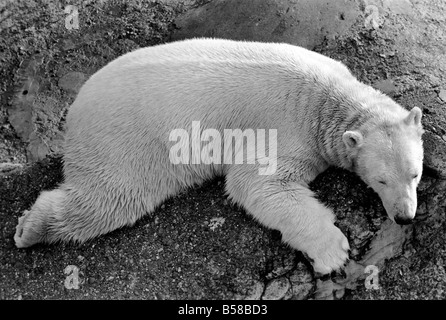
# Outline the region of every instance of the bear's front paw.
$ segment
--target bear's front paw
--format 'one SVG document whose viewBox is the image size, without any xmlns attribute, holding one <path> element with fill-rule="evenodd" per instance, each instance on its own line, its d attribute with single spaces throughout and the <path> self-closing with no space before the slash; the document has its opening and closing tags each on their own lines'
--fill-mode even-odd
<svg viewBox="0 0 446 320">
<path fill-rule="evenodd" d="M 340 269 L 345 265 L 349 257 L 348 251 L 350 250 L 349 244 L 347 239 L 340 229 L 332 224 L 327 223 L 315 241 L 309 245 L 305 253 L 307 254 L 312 262 L 315 273 L 318 273 L 324 275 Z"/>
</svg>

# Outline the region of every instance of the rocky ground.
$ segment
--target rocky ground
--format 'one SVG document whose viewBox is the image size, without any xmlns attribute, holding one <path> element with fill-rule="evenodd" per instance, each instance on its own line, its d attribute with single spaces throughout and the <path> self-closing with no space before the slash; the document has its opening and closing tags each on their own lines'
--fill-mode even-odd
<svg viewBox="0 0 446 320">
<path fill-rule="evenodd" d="M 445 83 L 446 5 L 441 1 L 378 0 L 374 1 L 347 0 L 333 1 L 238 0 L 82 1 L 10 1 L 0 3 L 0 238 L 0 299 L 298 299 L 321 298 L 364 299 L 444 299 L 446 284 L 444 264 L 446 256 L 445 194 L 446 186 L 446 87 Z M 18 217 L 30 207 L 42 190 L 53 188 L 63 180 L 60 155 L 63 151 L 63 126 L 67 111 L 82 83 L 92 74 L 114 58 L 136 48 L 196 36 L 283 42 L 304 46 L 344 62 L 359 79 L 385 92 L 405 107 L 419 106 L 424 112 L 425 171 L 419 190 L 419 207 L 416 224 L 402 228 L 388 221 L 378 197 L 354 175 L 337 169 L 331 169 L 317 178 L 311 186 L 321 200 L 335 210 L 340 227 L 349 238 L 352 248 L 352 260 L 344 274 L 316 280 L 308 264 L 301 254 L 281 244 L 281 233 L 261 227 L 241 209 L 228 202 L 223 191 L 224 180 L 218 179 L 198 188 L 187 191 L 163 204 L 153 215 L 142 219 L 132 228 L 124 228 L 82 245 L 64 244 L 48 246 L 39 245 L 25 250 L 15 249 L 13 238 Z M 378 266 L 379 289 L 367 289 L 365 268 L 368 264 Z"/>
</svg>

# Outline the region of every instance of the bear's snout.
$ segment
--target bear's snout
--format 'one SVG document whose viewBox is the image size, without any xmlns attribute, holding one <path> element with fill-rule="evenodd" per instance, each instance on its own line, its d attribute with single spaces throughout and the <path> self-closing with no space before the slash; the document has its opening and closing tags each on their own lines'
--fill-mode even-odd
<svg viewBox="0 0 446 320">
<path fill-rule="evenodd" d="M 400 225 L 404 225 L 411 224 L 413 220 L 414 219 L 407 216 L 402 215 L 398 215 L 394 217 L 395 222 Z"/>
<path fill-rule="evenodd" d="M 413 220 L 415 216 L 416 208 L 416 201 L 412 201 L 411 199 L 405 199 L 401 201 L 396 202 L 398 203 L 394 205 L 394 220 L 397 224 L 402 225 L 406 225 L 412 223 Z"/>
</svg>

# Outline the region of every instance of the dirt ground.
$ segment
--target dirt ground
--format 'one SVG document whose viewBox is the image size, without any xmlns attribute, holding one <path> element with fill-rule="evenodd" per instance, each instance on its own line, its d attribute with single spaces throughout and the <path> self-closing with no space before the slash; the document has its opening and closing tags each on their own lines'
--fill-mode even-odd
<svg viewBox="0 0 446 320">
<path fill-rule="evenodd" d="M 445 32 L 446 6 L 442 1 L 346 1 L 341 5 L 352 9 L 336 16 L 347 24 L 332 34 L 324 27 L 312 32 L 310 37 L 299 38 L 290 21 L 298 19 L 308 29 L 312 20 L 282 8 L 289 5 L 287 1 L 261 0 L 264 6 L 258 9 L 252 0 L 238 6 L 235 1 L 141 1 L 11 1 L 0 3 L 0 165 L 3 172 L 0 176 L 0 299 L 313 299 L 317 291 L 310 267 L 302 255 L 281 244 L 281 233 L 261 227 L 241 209 L 228 202 L 223 191 L 224 179 L 218 179 L 198 188 L 189 190 L 163 204 L 154 214 L 138 221 L 134 227 L 121 229 L 82 245 L 62 244 L 48 246 L 40 245 L 24 250 L 16 250 L 13 239 L 17 218 L 31 206 L 41 191 L 54 188 L 62 181 L 63 124 L 69 106 L 83 82 L 106 63 L 131 50 L 192 36 L 232 37 L 226 24 L 239 28 L 234 37 L 268 41 L 285 38 L 344 62 L 361 81 L 372 85 L 388 94 L 405 107 L 416 106 L 423 108 L 426 146 L 425 173 L 420 189 L 420 207 L 417 220 L 401 252 L 393 253 L 379 272 L 379 290 L 369 290 L 362 284 L 342 292 L 341 299 L 445 299 L 446 278 L 444 266 L 446 259 L 445 187 L 446 167 L 446 89 L 444 73 L 446 69 Z M 334 209 L 359 258 L 368 250 L 368 244 L 385 219 L 381 202 L 356 176 L 338 169 L 331 169 L 319 177 L 311 186 L 322 201 Z M 79 13 L 79 29 L 67 18 L 73 11 L 64 12 L 67 5 L 75 5 Z M 370 13 L 367 8 L 371 5 L 379 9 L 375 25 L 363 23 Z M 342 223 L 342 217 L 355 218 L 355 224 Z M 266 30 L 275 23 L 278 27 L 270 31 L 272 39 L 266 37 Z M 363 224 L 366 219 L 370 230 L 352 227 Z M 368 218 L 353 215 L 357 212 L 369 214 Z M 260 28 L 252 27 L 259 21 Z"/>
</svg>

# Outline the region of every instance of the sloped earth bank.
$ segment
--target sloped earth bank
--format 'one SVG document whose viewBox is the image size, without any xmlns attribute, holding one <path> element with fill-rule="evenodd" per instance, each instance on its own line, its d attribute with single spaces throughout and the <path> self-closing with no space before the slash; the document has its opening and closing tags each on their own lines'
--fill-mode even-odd
<svg viewBox="0 0 446 320">
<path fill-rule="evenodd" d="M 444 265 L 446 257 L 445 196 L 446 119 L 445 110 L 446 92 L 444 73 L 446 69 L 445 34 L 446 5 L 439 1 L 284 1 L 280 0 L 162 1 L 95 1 L 69 2 L 78 8 L 79 29 L 73 28 L 72 7 L 65 12 L 65 3 L 46 1 L 5 1 L 0 6 L 0 169 L 3 173 L 0 177 L 0 299 L 183 299 L 297 299 L 320 298 L 369 299 L 444 299 L 446 284 Z M 223 191 L 224 179 L 219 179 L 187 191 L 163 204 L 153 215 L 143 218 L 132 228 L 124 228 L 82 245 L 66 244 L 47 246 L 40 245 L 24 250 L 15 249 L 13 239 L 17 218 L 31 206 L 41 191 L 53 188 L 63 180 L 61 157 L 65 115 L 79 88 L 90 75 L 116 57 L 136 48 L 194 36 L 205 36 L 264 41 L 282 41 L 304 46 L 343 61 L 361 80 L 378 88 L 406 107 L 419 106 L 424 112 L 425 171 L 419 190 L 419 207 L 415 224 L 403 227 L 390 223 L 377 195 L 353 174 L 333 168 L 317 178 L 311 186 L 321 200 L 336 211 L 339 226 L 349 238 L 352 249 L 351 261 L 344 273 L 315 280 L 310 267 L 302 255 L 282 244 L 280 232 L 263 228 L 242 210 L 227 201 Z"/>
</svg>

